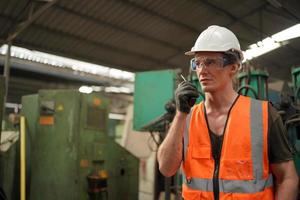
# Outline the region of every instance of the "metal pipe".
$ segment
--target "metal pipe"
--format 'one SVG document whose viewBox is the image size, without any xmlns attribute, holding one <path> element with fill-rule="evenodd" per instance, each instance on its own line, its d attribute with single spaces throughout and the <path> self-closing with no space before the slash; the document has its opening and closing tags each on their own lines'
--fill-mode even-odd
<svg viewBox="0 0 300 200">
<path fill-rule="evenodd" d="M 6 54 L 4 66 L 4 70 L 3 75 L 5 79 L 4 88 L 4 97 L 2 97 L 3 99 L 3 104 L 1 105 L 3 110 L 0 116 L 0 123 L 2 120 L 3 116 L 5 116 L 5 105 L 7 98 L 8 91 L 8 87 L 10 72 L 10 67 L 11 49 L 11 42 L 8 42 Z M 0 126 L 0 142 L 1 140 L 1 132 L 2 126 Z"/>
<path fill-rule="evenodd" d="M 7 97 L 8 91 L 8 87 L 10 74 L 11 54 L 11 42 L 8 42 L 7 47 L 6 55 L 5 59 L 4 70 L 3 74 L 5 78 L 5 90 L 4 101 L 4 105 L 5 105 Z"/>
<path fill-rule="evenodd" d="M 20 200 L 26 200 L 26 140 L 25 118 L 24 116 L 21 116 L 20 137 Z"/>
<path fill-rule="evenodd" d="M 264 99 L 262 94 L 261 87 L 262 87 L 261 83 L 262 85 L 261 81 L 261 77 L 259 76 L 257 76 L 257 85 L 258 93 L 257 91 L 258 95 L 258 99 Z"/>
<path fill-rule="evenodd" d="M 265 89 L 266 99 L 269 99 L 268 88 L 268 78 L 266 78 L 265 81 L 266 84 Z"/>
</svg>

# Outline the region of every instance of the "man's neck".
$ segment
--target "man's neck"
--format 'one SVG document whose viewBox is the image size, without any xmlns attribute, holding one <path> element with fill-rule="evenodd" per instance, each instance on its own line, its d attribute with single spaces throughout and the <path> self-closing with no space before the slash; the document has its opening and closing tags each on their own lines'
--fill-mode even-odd
<svg viewBox="0 0 300 200">
<path fill-rule="evenodd" d="M 210 112 L 215 112 L 215 111 L 219 112 L 226 111 L 230 108 L 237 97 L 239 95 L 232 88 L 229 89 L 211 93 L 205 93 L 205 106 L 207 111 Z"/>
</svg>

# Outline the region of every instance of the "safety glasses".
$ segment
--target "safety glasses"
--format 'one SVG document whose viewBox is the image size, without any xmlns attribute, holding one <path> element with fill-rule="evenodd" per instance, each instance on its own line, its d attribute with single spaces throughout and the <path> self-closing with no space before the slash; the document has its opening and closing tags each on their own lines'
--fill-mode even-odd
<svg viewBox="0 0 300 200">
<path fill-rule="evenodd" d="M 219 67 L 223 67 L 229 64 L 231 64 L 228 59 L 224 56 L 222 57 L 205 57 L 198 59 L 195 58 L 191 59 L 190 64 L 192 70 L 195 71 L 197 70 L 195 69 L 200 69 L 204 67 L 208 68 Z"/>
</svg>

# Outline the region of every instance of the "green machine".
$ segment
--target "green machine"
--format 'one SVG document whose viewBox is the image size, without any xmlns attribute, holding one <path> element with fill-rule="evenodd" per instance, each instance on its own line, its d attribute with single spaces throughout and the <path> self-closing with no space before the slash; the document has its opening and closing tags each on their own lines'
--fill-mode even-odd
<svg viewBox="0 0 300 200">
<path fill-rule="evenodd" d="M 293 68 L 292 71 L 292 77 L 293 87 L 294 95 L 296 100 L 300 100 L 300 67 L 296 67 L 298 68 Z"/>
<path fill-rule="evenodd" d="M 134 104 L 134 115 L 133 126 L 134 130 L 141 131 L 146 131 L 150 130 L 147 127 L 155 122 L 158 117 L 162 115 L 166 112 L 165 108 L 165 104 L 169 101 L 174 98 L 174 91 L 176 87 L 178 70 L 160 70 L 158 71 L 140 72 L 135 74 L 135 81 Z M 157 131 L 157 129 L 154 130 Z"/>
<path fill-rule="evenodd" d="M 238 87 L 239 85 L 237 92 L 243 95 L 258 99 L 265 100 L 269 99 L 268 98 L 268 90 L 267 83 L 269 75 L 267 71 L 259 69 L 247 68 L 246 70 L 238 74 Z"/>
<path fill-rule="evenodd" d="M 180 82 L 184 81 L 180 73 L 179 68 L 174 70 L 166 70 L 152 71 L 142 72 L 136 73 L 135 80 L 134 105 L 134 117 L 133 126 L 134 130 L 141 131 L 147 131 L 164 132 L 166 123 L 170 123 L 172 121 L 176 111 L 174 97 L 174 92 Z M 193 83 L 198 89 L 201 95 L 197 100 L 197 104 L 198 103 L 203 100 L 204 96 L 201 92 L 201 87 L 198 80 L 197 76 L 193 73 L 188 76 L 187 80 Z"/>
<path fill-rule="evenodd" d="M 138 199 L 138 175 L 139 163 L 138 159 L 115 142 L 107 135 L 108 113 L 108 101 L 100 94 L 93 93 L 88 95 L 72 90 L 40 90 L 38 94 L 25 96 L 22 99 L 22 113 L 26 118 L 27 128 L 30 144 L 30 155 L 26 162 L 30 162 L 30 175 L 26 176 L 30 180 L 29 199 L 32 200 L 99 200 L 105 199 L 114 200 L 131 200 Z"/>
<path fill-rule="evenodd" d="M 290 104 L 293 109 L 293 111 L 289 116 L 285 123 L 287 127 L 288 132 L 290 139 L 295 151 L 295 155 L 294 158 L 298 175 L 300 175 L 300 67 L 296 67 L 291 70 L 292 75 L 293 88 L 294 96 L 294 101 Z"/>
</svg>

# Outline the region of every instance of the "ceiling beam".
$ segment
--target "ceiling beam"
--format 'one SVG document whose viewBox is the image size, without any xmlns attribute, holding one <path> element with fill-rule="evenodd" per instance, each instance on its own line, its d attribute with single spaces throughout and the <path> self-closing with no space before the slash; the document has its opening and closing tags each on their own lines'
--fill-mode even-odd
<svg viewBox="0 0 300 200">
<path fill-rule="evenodd" d="M 121 1 L 131 5 L 132 6 L 138 9 L 141 9 L 142 11 L 147 13 L 158 17 L 162 19 L 172 23 L 178 26 L 180 26 L 198 34 L 204 30 L 197 29 L 193 27 L 183 23 L 177 21 L 173 19 L 166 16 L 160 14 L 149 9 L 145 8 L 138 4 L 132 1 L 128 0 L 121 0 Z M 186 51 L 186 49 L 181 49 L 183 48 L 179 49 L 178 48 L 178 52 L 168 58 L 171 58 L 181 53 Z M 238 37 L 245 42 L 249 42 L 249 40 L 247 40 L 244 38 Z M 237 22 L 241 19 L 236 18 L 236 22 Z M 163 60 L 167 61 L 170 59 L 165 59 Z"/>
<path fill-rule="evenodd" d="M 252 15 L 255 14 L 255 13 L 260 11 L 266 8 L 267 7 L 267 3 L 265 3 L 261 5 L 252 10 L 251 10 L 247 13 L 240 17 L 227 24 L 226 26 L 232 26 L 234 24 L 239 22 L 247 17 Z"/>
<path fill-rule="evenodd" d="M 282 17 L 284 19 L 291 21 L 295 23 L 298 23 L 298 21 L 294 19 L 294 18 L 289 15 L 288 15 L 285 13 L 278 11 L 274 9 L 271 8 L 273 7 L 266 7 L 266 9 L 264 11 L 274 15 Z"/>
<path fill-rule="evenodd" d="M 101 43 L 97 41 L 92 41 L 80 36 L 72 35 L 72 34 L 48 28 L 41 25 L 32 24 L 31 27 L 32 29 L 39 30 L 46 33 L 50 33 L 54 35 L 59 38 L 63 36 L 72 40 L 74 40 L 74 43 L 82 42 L 92 47 L 101 48 L 116 52 L 120 54 L 126 54 L 135 57 L 152 62 L 155 65 L 163 65 L 166 63 L 165 62 L 143 54 L 125 49 L 123 49 L 119 47 Z M 1 15 L 0 16 L 1 17 L 5 18 L 4 17 L 7 19 L 14 20 L 7 16 Z M 176 67 L 171 64 L 168 64 L 168 66 L 172 67 Z M 70 56 L 70 53 L 65 54 Z M 18 42 L 21 44 L 24 42 Z M 114 67 L 118 67 L 120 65 L 118 65 Z"/>
<path fill-rule="evenodd" d="M 10 32 L 6 40 L 9 42 L 13 41 L 17 36 L 29 26 L 39 17 L 49 8 L 58 1 L 56 0 L 48 0 L 48 2 L 36 11 L 34 13 L 30 13 L 29 18 L 24 21 L 20 23 L 15 26 L 14 31 Z"/>
<path fill-rule="evenodd" d="M 179 50 L 183 51 L 182 47 L 178 46 L 168 42 L 152 37 L 146 35 L 130 30 L 124 28 L 115 24 L 112 24 L 105 21 L 101 19 L 86 15 L 82 14 L 83 13 L 75 12 L 74 10 L 64 7 L 60 5 L 57 4 L 53 6 L 54 8 L 66 13 L 69 14 L 75 15 L 83 19 L 90 21 L 99 25 L 105 26 L 118 31 L 127 33 L 135 36 L 140 37 L 153 42 L 159 43 L 160 45 Z"/>
<path fill-rule="evenodd" d="M 226 15 L 232 20 L 236 23 L 239 23 L 244 26 L 251 30 L 253 30 L 260 34 L 261 34 L 265 37 L 269 35 L 263 32 L 263 31 L 252 25 L 233 15 L 229 12 L 226 10 L 215 5 L 207 0 L 200 0 L 200 2 L 201 2 L 215 10 L 216 10 Z"/>
<path fill-rule="evenodd" d="M 94 57 L 88 56 L 84 56 L 75 52 L 65 51 L 49 48 L 45 48 L 45 47 L 39 45 L 33 44 L 27 42 L 15 40 L 14 44 L 18 45 L 18 46 L 35 50 L 48 53 L 51 54 L 74 59 L 91 63 L 96 64 L 102 65 L 104 66 L 118 69 L 132 72 L 135 71 L 140 71 L 142 67 L 138 66 L 120 65 L 119 63 L 109 60 L 109 61 L 99 58 L 95 59 Z"/>
<path fill-rule="evenodd" d="M 300 22 L 300 18 L 292 12 L 287 8 L 286 8 L 282 6 L 281 9 L 287 13 L 291 16 L 296 20 L 297 20 L 298 24 Z"/>
<path fill-rule="evenodd" d="M 122 2 L 129 5 L 134 8 L 138 9 L 145 13 L 147 13 L 151 15 L 159 18 L 164 21 L 166 21 L 175 25 L 186 29 L 192 32 L 199 33 L 201 30 L 195 28 L 184 23 L 182 23 L 173 19 L 169 17 L 153 11 L 154 10 L 149 9 L 138 4 L 134 1 L 128 0 L 121 0 L 121 2 Z M 120 0 L 117 1 L 120 2 Z"/>
<path fill-rule="evenodd" d="M 273 6 L 274 8 L 283 10 L 286 13 L 296 20 L 298 23 L 300 20 L 300 18 L 287 8 L 282 5 L 284 4 L 282 4 L 276 0 L 266 0 L 269 4 Z"/>
</svg>

